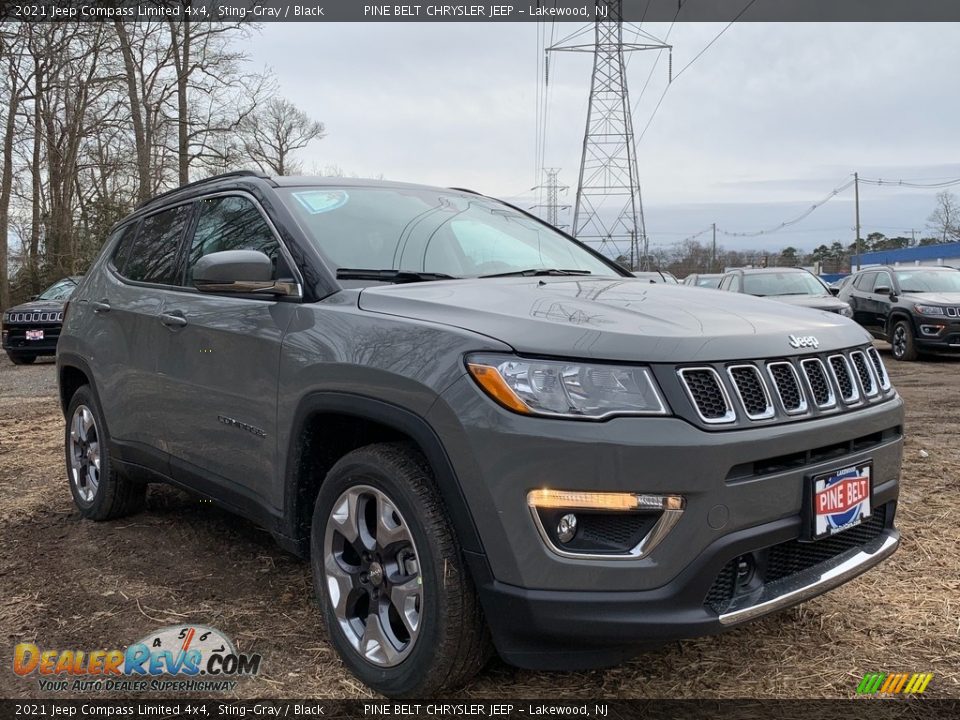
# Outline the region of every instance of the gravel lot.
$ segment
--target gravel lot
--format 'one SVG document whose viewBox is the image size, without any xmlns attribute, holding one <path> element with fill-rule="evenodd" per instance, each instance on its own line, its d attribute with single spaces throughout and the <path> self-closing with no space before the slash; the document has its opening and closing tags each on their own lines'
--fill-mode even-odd
<svg viewBox="0 0 960 720">
<path fill-rule="evenodd" d="M 367 697 L 371 694 L 344 671 L 326 640 L 312 596 L 307 565 L 277 548 L 267 533 L 171 487 L 152 487 L 144 514 L 103 524 L 81 521 L 72 504 L 63 471 L 62 428 L 52 363 L 14 368 L 4 356 L 0 360 L 0 590 L 0 633 L 5 670 L 0 672 L 0 697 L 40 697 L 35 676 L 22 680 L 8 670 L 14 643 L 31 640 L 46 648 L 117 648 L 163 625 L 195 622 L 221 628 L 244 650 L 263 653 L 261 674 L 236 686 L 236 697 Z M 927 696 L 960 698 L 960 481 L 960 358 L 945 358 L 911 364 L 896 363 L 885 353 L 888 368 L 907 404 L 908 424 L 899 524 L 905 540 L 895 557 L 880 568 L 823 597 L 718 637 L 671 644 L 615 669 L 575 674 L 544 674 L 513 669 L 495 660 L 460 696 L 481 698 L 686 698 L 761 697 L 849 698 L 865 671 L 934 672 Z"/>
</svg>

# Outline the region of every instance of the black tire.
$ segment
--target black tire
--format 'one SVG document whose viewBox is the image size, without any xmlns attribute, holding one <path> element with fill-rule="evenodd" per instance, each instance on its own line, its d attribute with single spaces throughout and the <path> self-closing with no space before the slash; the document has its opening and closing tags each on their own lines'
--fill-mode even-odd
<svg viewBox="0 0 960 720">
<path fill-rule="evenodd" d="M 73 499 L 82 516 L 95 521 L 109 520 L 129 515 L 142 509 L 145 500 L 147 484 L 121 476 L 112 464 L 109 448 L 109 438 L 101 410 L 94 394 L 89 386 L 85 385 L 76 390 L 67 408 L 64 440 L 67 477 Z M 86 435 L 71 444 L 71 435 L 78 417 L 84 410 L 89 413 L 93 424 L 86 430 Z M 95 487 L 92 483 L 89 468 L 94 462 L 86 451 L 92 449 L 92 442 L 96 442 L 95 454 L 99 464 Z"/>
<path fill-rule="evenodd" d="M 24 365 L 33 364 L 37 358 L 38 355 L 26 353 L 19 353 L 7 352 L 8 356 L 11 362 L 16 365 Z"/>
<path fill-rule="evenodd" d="M 342 457 L 327 474 L 315 503 L 311 536 L 311 561 L 315 589 L 331 641 L 349 670 L 368 686 L 389 697 L 430 697 L 442 691 L 459 688 L 483 667 L 493 651 L 476 592 L 427 461 L 415 447 L 405 443 L 385 443 L 363 447 Z M 338 582 L 328 575 L 328 562 L 343 568 L 349 551 L 360 569 L 364 561 L 355 549 L 360 538 L 351 545 L 340 535 L 341 551 L 328 553 L 323 550 L 329 526 L 333 538 L 339 526 L 330 518 L 335 506 L 345 508 L 344 498 L 355 493 L 357 507 L 373 504 L 374 510 L 356 512 L 374 523 L 370 512 L 381 513 L 385 502 L 391 503 L 399 513 L 390 516 L 411 538 L 417 573 L 417 625 L 404 657 L 390 667 L 366 658 L 351 642 L 363 644 L 372 615 L 360 626 L 358 618 L 345 619 L 352 604 L 358 617 L 371 612 L 370 607 L 383 607 L 392 600 L 390 566 L 398 579 L 401 575 L 399 561 L 391 565 L 387 550 L 373 549 L 368 554 L 368 586 L 375 568 L 383 567 L 376 588 L 360 585 L 362 578 L 356 580 L 348 596 L 362 599 L 343 603 L 346 607 L 338 618 L 328 585 Z"/>
<path fill-rule="evenodd" d="M 891 347 L 891 353 L 896 360 L 901 361 L 914 361 L 918 359 L 919 355 L 916 346 L 912 324 L 909 320 L 901 319 L 896 321 L 891 329 L 889 339 Z"/>
</svg>

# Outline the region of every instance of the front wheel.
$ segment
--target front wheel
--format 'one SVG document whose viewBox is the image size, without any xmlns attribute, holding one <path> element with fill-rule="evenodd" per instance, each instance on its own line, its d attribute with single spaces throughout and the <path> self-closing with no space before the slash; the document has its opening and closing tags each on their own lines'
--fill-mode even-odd
<svg viewBox="0 0 960 720">
<path fill-rule="evenodd" d="M 346 455 L 329 471 L 316 500 L 311 533 L 311 561 L 315 586 L 331 640 L 345 664 L 364 683 L 388 697 L 427 697 L 443 690 L 457 688 L 482 668 L 489 654 L 490 643 L 475 590 L 426 460 L 415 448 L 401 442 L 365 446 Z"/>
<path fill-rule="evenodd" d="M 125 516 L 141 509 L 145 501 L 146 485 L 120 475 L 112 464 L 105 424 L 97 401 L 89 386 L 84 385 L 77 390 L 69 403 L 66 416 L 65 441 L 66 466 L 70 488 L 76 506 L 84 517 L 94 520 L 106 520 Z"/>
<path fill-rule="evenodd" d="M 894 358 L 899 361 L 912 361 L 917 360 L 918 356 L 912 326 L 910 322 L 906 320 L 898 320 L 892 328 L 889 341 L 891 345 L 891 351 Z"/>
</svg>

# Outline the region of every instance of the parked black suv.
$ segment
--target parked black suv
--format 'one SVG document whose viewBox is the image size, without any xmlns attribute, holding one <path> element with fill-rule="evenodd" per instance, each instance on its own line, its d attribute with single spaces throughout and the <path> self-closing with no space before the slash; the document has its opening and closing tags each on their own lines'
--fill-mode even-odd
<svg viewBox="0 0 960 720">
<path fill-rule="evenodd" d="M 843 284 L 837 297 L 848 302 L 853 310 L 853 317 L 875 337 L 890 341 L 894 359 L 905 361 L 916 360 L 922 351 L 960 352 L 960 270 L 947 267 L 915 266 L 907 267 L 875 266 L 859 271 Z"/>
<path fill-rule="evenodd" d="M 383 694 L 421 696 L 456 687 L 484 664 L 493 646 L 506 661 L 528 668 L 581 669 L 616 663 L 652 643 L 721 631 L 827 591 L 885 560 L 900 542 L 894 523 L 901 467 L 903 407 L 868 333 L 848 319 L 734 294 L 709 293 L 637 279 L 608 259 L 522 210 L 470 191 L 360 180 L 260 176 L 247 173 L 210 179 L 149 201 L 116 227 L 68 307 L 57 356 L 68 484 L 81 515 L 97 521 L 140 508 L 146 480 L 178 483 L 260 523 L 285 547 L 310 559 L 329 640 L 354 674 Z"/>
<path fill-rule="evenodd" d="M 19 365 L 33 363 L 39 356 L 55 354 L 62 324 L 64 307 L 83 276 L 74 276 L 62 279 L 28 302 L 11 308 L 3 313 L 2 324 L 2 347 L 12 362 Z"/>
</svg>

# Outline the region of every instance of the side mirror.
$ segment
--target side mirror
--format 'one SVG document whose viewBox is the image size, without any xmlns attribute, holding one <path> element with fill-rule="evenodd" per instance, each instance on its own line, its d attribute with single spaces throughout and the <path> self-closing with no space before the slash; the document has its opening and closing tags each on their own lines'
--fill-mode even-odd
<svg viewBox="0 0 960 720">
<path fill-rule="evenodd" d="M 828 289 L 830 293 L 834 296 L 838 296 L 839 294 L 839 288 L 835 287 L 829 287 Z"/>
<path fill-rule="evenodd" d="M 192 278 L 194 286 L 201 292 L 228 294 L 256 295 L 261 294 L 279 296 L 300 297 L 301 292 L 297 283 L 277 281 L 273 280 L 274 270 L 273 264 L 269 257 L 260 251 L 246 250 L 233 250 L 211 253 L 200 258 L 193 267 Z"/>
<path fill-rule="evenodd" d="M 891 288 L 887 286 L 876 286 L 873 291 L 875 294 L 892 295 Z"/>
<path fill-rule="evenodd" d="M 39 297 L 40 296 L 36 294 L 30 296 L 30 301 L 34 301 L 38 299 Z"/>
</svg>

